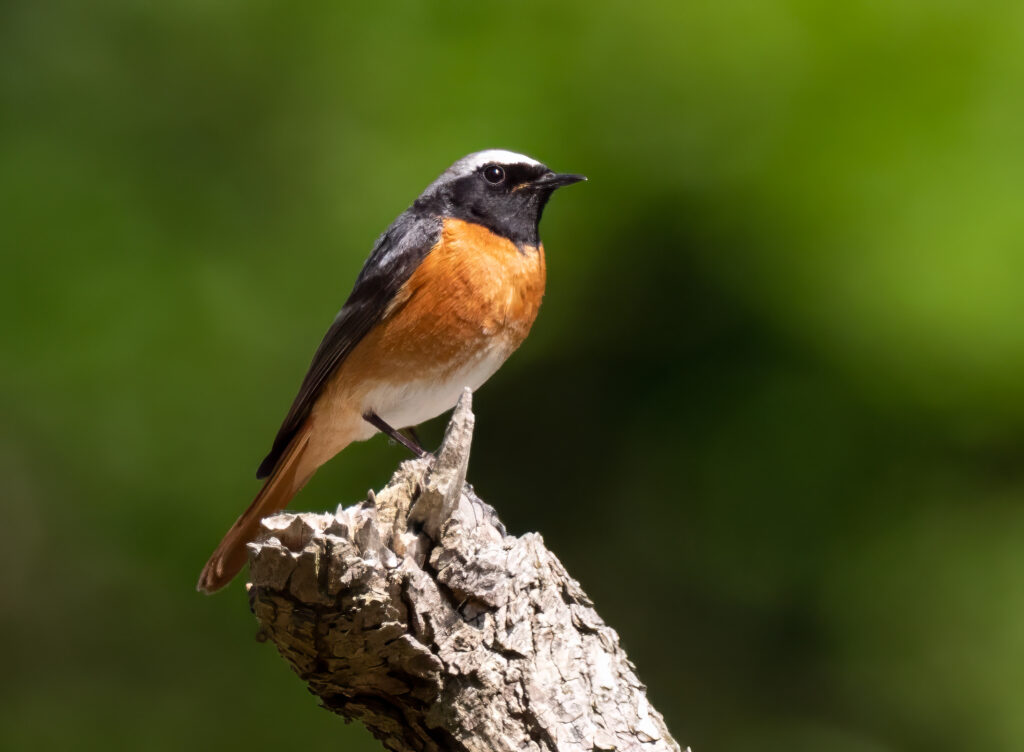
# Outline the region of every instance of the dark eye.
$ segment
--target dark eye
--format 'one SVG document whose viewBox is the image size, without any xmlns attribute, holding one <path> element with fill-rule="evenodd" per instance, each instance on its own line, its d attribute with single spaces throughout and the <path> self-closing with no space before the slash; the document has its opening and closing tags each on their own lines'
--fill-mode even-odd
<svg viewBox="0 0 1024 752">
<path fill-rule="evenodd" d="M 486 166 L 483 172 L 485 179 L 492 184 L 500 184 L 505 178 L 505 172 L 503 168 L 497 165 L 492 165 Z"/>
</svg>

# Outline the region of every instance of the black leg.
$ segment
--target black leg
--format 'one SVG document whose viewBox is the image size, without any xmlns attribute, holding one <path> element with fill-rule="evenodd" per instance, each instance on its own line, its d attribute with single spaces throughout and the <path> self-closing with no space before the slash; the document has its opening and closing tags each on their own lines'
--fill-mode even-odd
<svg viewBox="0 0 1024 752">
<path fill-rule="evenodd" d="M 370 411 L 362 415 L 365 420 L 383 433 L 404 446 L 412 452 L 417 458 L 425 456 L 428 453 L 415 441 L 406 437 L 388 424 L 375 413 Z"/>
<path fill-rule="evenodd" d="M 415 427 L 414 426 L 410 426 L 402 429 L 411 440 L 418 446 L 422 447 L 422 442 Z"/>
</svg>

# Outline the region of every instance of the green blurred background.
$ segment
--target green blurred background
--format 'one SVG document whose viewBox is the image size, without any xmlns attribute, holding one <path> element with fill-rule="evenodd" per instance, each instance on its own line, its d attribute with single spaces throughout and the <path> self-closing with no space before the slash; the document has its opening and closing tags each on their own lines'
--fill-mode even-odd
<svg viewBox="0 0 1024 752">
<path fill-rule="evenodd" d="M 530 340 L 477 396 L 478 427 L 470 478 L 516 533 L 538 529 L 614 626 L 678 739 L 698 750 L 1024 750 L 1024 3 L 960 0 L 644 3 L 321 3 L 8 0 L 0 6 L 0 383 L 2 484 L 0 746 L 6 749 L 378 749 L 366 732 L 320 709 L 270 646 L 257 644 L 241 581 L 213 599 L 192 590 L 200 567 L 222 533 L 259 487 L 253 476 L 316 347 L 379 232 L 449 163 L 473 149 L 508 147 L 591 179 L 555 197 L 541 227 L 549 258 L 549 293 Z M 405 452 L 380 438 L 348 449 L 301 493 L 297 508 L 322 510 L 381 486 Z M 435 420 L 424 437 L 436 443 L 444 424 Z"/>
</svg>

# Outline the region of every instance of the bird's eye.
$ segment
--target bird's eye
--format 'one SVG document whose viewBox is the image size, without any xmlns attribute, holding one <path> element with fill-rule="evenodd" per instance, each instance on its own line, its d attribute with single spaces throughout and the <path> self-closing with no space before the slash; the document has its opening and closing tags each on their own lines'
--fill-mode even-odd
<svg viewBox="0 0 1024 752">
<path fill-rule="evenodd" d="M 486 167 L 483 172 L 485 179 L 492 184 L 500 184 L 505 178 L 505 171 L 501 166 L 492 164 Z"/>
</svg>

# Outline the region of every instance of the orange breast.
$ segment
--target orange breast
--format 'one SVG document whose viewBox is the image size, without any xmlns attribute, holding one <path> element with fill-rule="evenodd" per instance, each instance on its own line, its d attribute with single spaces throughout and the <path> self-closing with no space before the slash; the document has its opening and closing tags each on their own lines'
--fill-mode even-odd
<svg viewBox="0 0 1024 752">
<path fill-rule="evenodd" d="M 543 246 L 519 250 L 514 243 L 489 231 L 485 227 L 457 219 L 445 219 L 438 243 L 401 288 L 379 324 L 354 348 L 331 387 L 354 393 L 358 384 L 426 377 L 441 378 L 485 350 L 504 350 L 504 358 L 523 342 L 538 314 L 546 278 Z"/>
<path fill-rule="evenodd" d="M 417 424 L 453 407 L 464 386 L 477 387 L 523 342 L 536 317 L 544 291 L 546 272 L 542 246 L 520 250 L 513 243 L 473 223 L 449 219 L 444 222 L 441 238 L 396 296 L 382 318 L 347 357 L 313 407 L 310 419 L 316 427 L 307 452 L 316 466 L 333 456 L 351 441 L 366 439 L 376 431 L 362 417 L 363 410 L 372 409 L 398 427 Z"/>
<path fill-rule="evenodd" d="M 481 226 L 449 218 L 444 223 L 440 240 L 399 292 L 383 319 L 353 352 L 345 369 L 350 379 L 359 371 L 359 378 L 393 378 L 397 372 L 413 373 L 425 370 L 448 371 L 484 349 L 502 348 L 506 356 L 522 344 L 537 315 L 545 287 L 546 271 L 542 246 L 520 250 L 516 245 Z"/>
</svg>

